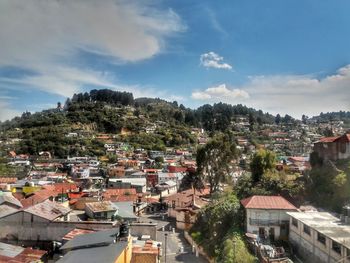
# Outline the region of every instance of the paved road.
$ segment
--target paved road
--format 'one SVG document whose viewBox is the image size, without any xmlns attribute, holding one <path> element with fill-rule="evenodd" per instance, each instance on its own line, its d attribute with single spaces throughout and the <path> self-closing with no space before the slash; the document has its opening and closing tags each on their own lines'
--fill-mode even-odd
<svg viewBox="0 0 350 263">
<path fill-rule="evenodd" d="M 149 222 L 150 221 L 158 223 L 157 241 L 162 242 L 163 250 L 163 255 L 161 258 L 162 263 L 182 262 L 191 263 L 206 263 L 207 261 L 201 256 L 197 257 L 192 252 L 192 248 L 190 244 L 185 240 L 182 230 L 175 230 L 174 234 L 172 230 L 175 225 L 175 221 L 165 216 L 163 220 L 161 216 L 147 215 L 143 215 L 140 219 L 145 222 Z M 165 234 L 167 234 L 167 240 L 166 253 L 167 255 L 165 260 Z M 161 231 L 164 226 L 165 231 Z M 182 246 L 183 250 L 179 251 Z"/>
</svg>

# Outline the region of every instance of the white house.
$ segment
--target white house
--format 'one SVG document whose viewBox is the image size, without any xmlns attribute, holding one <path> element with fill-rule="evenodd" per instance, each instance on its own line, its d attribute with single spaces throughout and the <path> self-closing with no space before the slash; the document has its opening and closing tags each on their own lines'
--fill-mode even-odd
<svg viewBox="0 0 350 263">
<path fill-rule="evenodd" d="M 297 253 L 303 260 L 303 262 L 308 262 L 333 263 L 337 262 L 348 263 L 350 262 L 350 226 L 348 222 L 343 222 L 338 218 L 327 212 L 289 212 L 290 218 L 290 229 L 289 240 Z"/>
<path fill-rule="evenodd" d="M 261 238 L 265 239 L 269 238 L 271 240 L 283 239 L 287 239 L 289 232 L 289 216 L 287 212 L 297 211 L 297 208 L 289 202 L 284 198 L 280 196 L 260 196 L 257 195 L 241 200 L 241 203 L 245 209 L 245 222 L 246 232 L 256 234 Z"/>
</svg>

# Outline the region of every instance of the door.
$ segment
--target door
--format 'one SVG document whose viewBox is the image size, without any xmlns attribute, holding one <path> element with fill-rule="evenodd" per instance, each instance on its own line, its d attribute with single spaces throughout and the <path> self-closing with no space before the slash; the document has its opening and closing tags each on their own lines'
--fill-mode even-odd
<svg viewBox="0 0 350 263">
<path fill-rule="evenodd" d="M 265 238 L 265 228 L 263 228 L 259 227 L 259 237 L 261 238 Z"/>
<path fill-rule="evenodd" d="M 275 229 L 274 228 L 270 228 L 269 231 L 269 237 L 271 242 L 273 242 L 275 239 Z"/>
</svg>

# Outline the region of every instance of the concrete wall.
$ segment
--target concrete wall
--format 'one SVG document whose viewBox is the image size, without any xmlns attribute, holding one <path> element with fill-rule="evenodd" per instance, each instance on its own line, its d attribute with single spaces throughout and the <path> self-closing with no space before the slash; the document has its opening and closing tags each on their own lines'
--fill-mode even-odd
<svg viewBox="0 0 350 263">
<path fill-rule="evenodd" d="M 81 222 L 59 221 L 50 221 L 34 216 L 31 222 L 31 215 L 22 211 L 0 219 L 0 240 L 31 241 L 60 241 L 64 235 L 65 235 L 70 231 L 78 227 L 82 228 L 98 230 L 112 228 L 115 223 L 109 222 L 97 223 L 99 222 Z"/>
<path fill-rule="evenodd" d="M 289 240 L 290 242 L 296 250 L 296 253 L 302 258 L 304 262 L 309 263 L 317 262 L 322 263 L 334 263 L 345 257 L 350 255 L 346 255 L 346 248 L 342 246 L 341 254 L 335 252 L 332 248 L 332 240 L 326 237 L 326 242 L 327 243 L 323 244 L 317 240 L 317 233 L 314 229 L 310 228 L 310 235 L 304 232 L 304 226 L 302 222 L 298 221 L 298 228 L 292 224 L 292 219 L 290 219 L 290 229 Z M 350 259 L 345 260 L 341 262 L 345 263 L 349 263 Z"/>
<path fill-rule="evenodd" d="M 259 228 L 264 228 L 267 232 L 268 235 L 270 228 L 274 228 L 275 239 L 279 239 L 280 237 L 280 226 L 282 221 L 288 222 L 289 221 L 289 217 L 290 216 L 285 213 L 290 211 L 286 210 L 275 210 L 253 209 L 246 209 L 246 228 L 247 232 L 257 234 L 259 234 Z M 262 222 L 272 222 L 270 223 L 251 223 L 251 219 L 256 220 Z M 279 222 L 277 223 L 272 223 L 274 222 Z"/>
<path fill-rule="evenodd" d="M 140 223 L 134 222 L 130 224 L 130 233 L 132 236 L 136 236 L 138 237 L 144 235 L 150 235 L 151 239 L 153 240 L 157 240 L 157 224 L 155 223 Z"/>
<path fill-rule="evenodd" d="M 125 249 L 120 255 L 115 262 L 116 263 L 129 263 L 131 262 L 132 254 L 132 240 L 130 236 L 128 240 L 128 245 Z"/>
<path fill-rule="evenodd" d="M 314 151 L 318 153 L 321 158 L 325 159 L 334 160 L 350 158 L 350 143 L 347 143 L 342 141 L 338 141 L 338 142 L 329 143 L 325 143 L 319 142 L 320 143 L 315 143 L 314 147 Z"/>
<path fill-rule="evenodd" d="M 211 258 L 207 255 L 202 247 L 197 245 L 196 242 L 195 242 L 187 231 L 184 231 L 184 236 L 186 240 L 190 245 L 195 247 L 196 255 L 197 253 L 201 255 L 210 263 L 214 263 L 215 261 L 215 260 Z"/>
<path fill-rule="evenodd" d="M 176 227 L 181 230 L 188 230 L 192 227 L 195 222 L 196 218 L 196 214 L 192 213 L 188 211 L 177 211 L 176 218 Z"/>
</svg>

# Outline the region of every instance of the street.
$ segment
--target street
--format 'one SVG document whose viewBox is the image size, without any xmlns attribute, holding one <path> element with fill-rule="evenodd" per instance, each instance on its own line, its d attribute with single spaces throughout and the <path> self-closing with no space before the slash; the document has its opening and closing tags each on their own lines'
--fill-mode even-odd
<svg viewBox="0 0 350 263">
<path fill-rule="evenodd" d="M 199 263 L 203 263 L 208 262 L 202 256 L 196 257 L 195 253 L 192 253 L 192 248 L 190 244 L 185 240 L 184 235 L 182 230 L 175 230 L 174 234 L 172 229 L 175 227 L 175 219 L 169 218 L 165 215 L 163 220 L 161 215 L 151 215 L 143 215 L 139 218 L 141 222 L 148 222 L 152 221 L 158 224 L 157 231 L 157 241 L 162 242 L 162 253 L 161 262 L 168 263 L 176 262 Z M 164 232 L 162 230 L 164 226 Z M 167 233 L 167 239 L 165 236 Z M 165 242 L 166 244 L 166 250 L 165 247 Z"/>
</svg>

